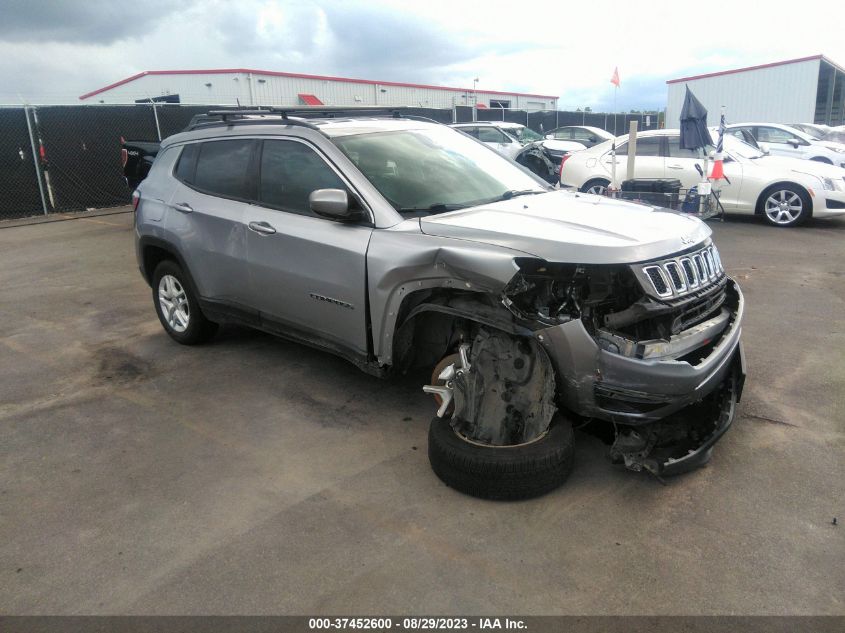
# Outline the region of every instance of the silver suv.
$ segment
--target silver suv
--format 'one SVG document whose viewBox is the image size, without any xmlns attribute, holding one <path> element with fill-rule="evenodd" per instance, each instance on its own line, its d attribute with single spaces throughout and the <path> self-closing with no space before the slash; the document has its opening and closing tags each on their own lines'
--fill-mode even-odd
<svg viewBox="0 0 845 633">
<path fill-rule="evenodd" d="M 725 274 L 709 228 L 698 220 L 663 210 L 585 194 L 551 190 L 542 180 L 466 135 L 442 125 L 401 117 L 355 116 L 305 119 L 264 112 L 212 113 L 164 142 L 148 176 L 136 191 L 135 240 L 140 271 L 151 286 L 155 308 L 166 333 L 182 344 L 208 341 L 220 323 L 245 324 L 337 354 L 377 377 L 420 368 L 432 378 L 420 387 L 434 396 L 436 413 L 429 431 L 429 458 L 436 473 L 451 487 L 485 498 L 516 498 L 542 494 L 563 482 L 572 465 L 574 423 L 607 426 L 612 460 L 660 476 L 686 471 L 708 460 L 713 445 L 732 423 L 745 374 L 740 338 L 744 299 L 736 283 Z"/>
</svg>

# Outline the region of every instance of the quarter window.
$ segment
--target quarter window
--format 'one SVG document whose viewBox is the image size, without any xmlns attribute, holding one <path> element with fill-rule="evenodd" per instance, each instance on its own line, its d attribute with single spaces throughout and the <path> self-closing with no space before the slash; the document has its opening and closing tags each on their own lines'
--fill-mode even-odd
<svg viewBox="0 0 845 633">
<path fill-rule="evenodd" d="M 310 193 L 316 190 L 329 188 L 349 190 L 340 178 L 315 151 L 300 142 L 280 140 L 266 140 L 263 144 L 260 166 L 259 199 L 262 204 L 297 214 L 312 215 L 308 200 Z"/>
<path fill-rule="evenodd" d="M 176 178 L 185 183 L 193 183 L 199 144 L 194 143 L 184 146 L 174 172 Z"/>
<path fill-rule="evenodd" d="M 201 144 L 193 183 L 197 188 L 209 193 L 222 196 L 243 199 L 249 199 L 253 197 L 251 191 L 250 166 L 254 145 L 254 140 L 232 140 L 210 141 Z"/>
</svg>

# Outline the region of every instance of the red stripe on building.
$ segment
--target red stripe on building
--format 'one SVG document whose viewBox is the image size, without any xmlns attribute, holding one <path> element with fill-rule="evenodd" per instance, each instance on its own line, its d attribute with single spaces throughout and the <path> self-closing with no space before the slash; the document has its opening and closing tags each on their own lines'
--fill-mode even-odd
<svg viewBox="0 0 845 633">
<path fill-rule="evenodd" d="M 461 88 L 431 85 L 384 81 L 293 73 L 277 71 L 268 71 L 241 68 L 229 69 L 185 70 L 166 70 L 144 71 L 80 96 L 80 101 L 128 83 L 147 75 L 183 75 L 206 74 L 248 74 L 331 81 L 379 86 L 406 87 L 424 89 L 443 90 L 471 94 L 477 92 L 485 94 L 512 95 L 557 100 L 559 96 L 543 95 L 530 93 L 510 92 L 491 90 L 475 90 L 467 88 Z"/>
<path fill-rule="evenodd" d="M 822 60 L 827 62 L 845 72 L 840 66 L 828 59 L 822 54 L 811 56 L 753 66 L 710 73 L 669 80 L 665 83 L 670 84 L 684 82 L 750 71 L 816 60 Z"/>
</svg>

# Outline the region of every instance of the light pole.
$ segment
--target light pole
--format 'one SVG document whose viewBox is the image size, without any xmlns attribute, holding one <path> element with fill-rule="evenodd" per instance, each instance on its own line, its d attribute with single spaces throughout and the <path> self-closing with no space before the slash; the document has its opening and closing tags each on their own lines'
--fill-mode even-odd
<svg viewBox="0 0 845 633">
<path fill-rule="evenodd" d="M 477 96 L 477 86 L 479 79 L 477 76 L 473 81 L 473 104 L 472 108 L 473 114 L 472 120 L 477 122 L 477 103 L 478 105 Z"/>
</svg>

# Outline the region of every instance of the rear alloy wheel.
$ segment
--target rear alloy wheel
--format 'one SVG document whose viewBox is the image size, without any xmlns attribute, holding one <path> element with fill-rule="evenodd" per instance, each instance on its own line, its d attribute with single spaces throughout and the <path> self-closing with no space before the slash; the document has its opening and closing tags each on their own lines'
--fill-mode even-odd
<svg viewBox="0 0 845 633">
<path fill-rule="evenodd" d="M 435 396 L 438 410 L 429 430 L 429 461 L 436 475 L 450 487 L 470 495 L 490 499 L 518 499 L 539 496 L 561 485 L 571 471 L 573 458 L 573 432 L 571 422 L 557 412 L 554 403 L 555 380 L 553 367 L 546 353 L 533 339 L 481 328 L 471 346 L 465 343 L 438 363 L 433 373 L 432 384 L 424 386 L 424 391 Z"/>
<path fill-rule="evenodd" d="M 773 225 L 781 227 L 789 227 L 802 223 L 810 214 L 810 201 L 808 196 L 802 191 L 795 187 L 787 185 L 781 185 L 773 188 L 764 194 L 763 205 L 763 212 L 767 221 Z"/>
<path fill-rule="evenodd" d="M 607 189 L 610 183 L 606 180 L 602 179 L 596 179 L 587 182 L 581 187 L 581 192 L 602 196 L 606 194 Z"/>
<path fill-rule="evenodd" d="M 181 268 L 174 261 L 166 260 L 157 266 L 153 275 L 152 292 L 156 311 L 160 321 L 165 330 L 173 339 L 182 344 L 189 345 L 205 342 L 215 334 L 218 325 L 205 318 Z"/>
</svg>

